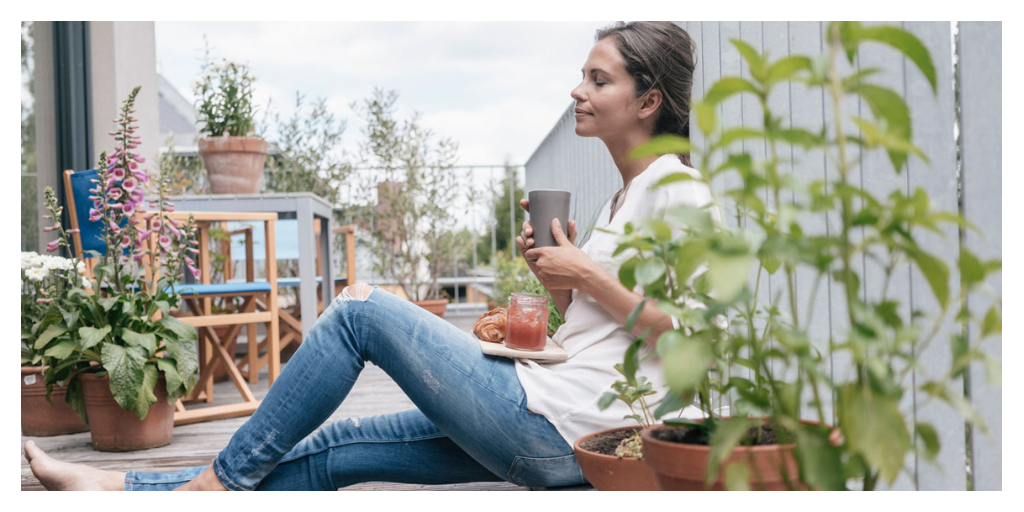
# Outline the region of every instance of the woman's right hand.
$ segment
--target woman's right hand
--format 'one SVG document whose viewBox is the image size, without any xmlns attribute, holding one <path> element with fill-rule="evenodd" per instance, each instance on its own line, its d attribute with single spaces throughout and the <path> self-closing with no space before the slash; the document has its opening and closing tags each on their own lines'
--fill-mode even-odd
<svg viewBox="0 0 1024 512">
<path fill-rule="evenodd" d="M 519 236 L 516 237 L 515 241 L 519 251 L 526 261 L 532 272 L 536 277 L 537 269 L 534 262 L 525 257 L 525 252 L 531 248 L 535 242 L 532 236 L 533 232 L 532 227 L 529 220 L 525 220 L 522 225 L 522 230 Z M 520 200 L 520 206 L 529 214 L 529 200 L 525 198 Z"/>
</svg>

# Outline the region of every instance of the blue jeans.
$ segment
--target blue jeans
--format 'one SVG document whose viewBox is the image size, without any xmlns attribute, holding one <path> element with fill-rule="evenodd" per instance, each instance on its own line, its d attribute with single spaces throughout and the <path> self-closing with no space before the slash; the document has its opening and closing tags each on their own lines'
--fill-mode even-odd
<svg viewBox="0 0 1024 512">
<path fill-rule="evenodd" d="M 404 299 L 375 288 L 365 301 L 340 295 L 327 308 L 250 419 L 239 428 L 211 465 L 222 483 L 230 490 L 333 490 L 366 481 L 436 484 L 504 480 L 524 486 L 552 487 L 585 484 L 572 449 L 544 416 L 527 411 L 525 395 L 511 360 L 483 355 L 474 337 Z M 400 413 L 334 422 L 309 435 L 341 405 L 367 360 L 386 371 L 418 408 Z M 170 490 L 189 481 L 209 466 L 168 473 L 127 472 L 124 490 Z"/>
</svg>

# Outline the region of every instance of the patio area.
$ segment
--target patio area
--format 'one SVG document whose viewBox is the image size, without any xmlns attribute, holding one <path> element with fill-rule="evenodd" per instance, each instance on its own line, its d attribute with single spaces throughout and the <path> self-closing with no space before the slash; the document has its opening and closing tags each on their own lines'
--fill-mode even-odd
<svg viewBox="0 0 1024 512">
<path fill-rule="evenodd" d="M 30 439 L 51 455 L 61 460 L 85 464 L 102 469 L 165 472 L 175 471 L 191 466 L 208 464 L 228 442 L 231 436 L 249 417 L 238 417 L 175 427 L 173 440 L 170 445 L 154 449 L 122 453 L 100 452 L 92 449 L 89 432 L 51 437 L 21 437 L 21 444 Z M 398 412 L 415 407 L 394 381 L 378 367 L 368 363 L 346 400 L 331 416 L 328 422 L 354 417 L 361 417 Z M 531 489 L 504 482 L 483 482 L 447 485 L 421 485 L 380 482 L 369 482 L 340 489 L 348 491 L 359 490 L 485 490 L 522 491 Z M 31 472 L 27 461 L 22 453 L 21 464 L 21 487 L 23 491 L 44 490 Z M 446 315 L 445 319 L 468 332 L 478 315 L 470 312 L 464 314 Z M 226 380 L 215 385 L 215 396 L 234 397 L 240 401 L 232 383 Z M 254 394 L 261 399 L 268 389 L 265 367 L 259 383 L 251 385 Z M 585 486 L 569 488 L 573 490 L 590 490 Z"/>
</svg>

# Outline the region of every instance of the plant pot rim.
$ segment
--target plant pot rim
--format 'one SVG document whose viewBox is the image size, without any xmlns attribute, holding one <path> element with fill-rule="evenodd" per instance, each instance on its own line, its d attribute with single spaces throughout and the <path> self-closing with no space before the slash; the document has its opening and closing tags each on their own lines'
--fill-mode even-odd
<svg viewBox="0 0 1024 512">
<path fill-rule="evenodd" d="M 418 304 L 436 304 L 443 303 L 447 304 L 449 302 L 448 299 L 442 299 L 436 299 L 418 300 L 414 300 L 411 302 Z"/>
<path fill-rule="evenodd" d="M 654 446 L 672 446 L 676 450 L 687 450 L 695 452 L 709 452 L 715 447 L 710 444 L 693 444 L 686 442 L 663 441 L 662 439 L 656 439 L 651 435 L 654 430 L 667 430 L 671 428 L 680 428 L 660 423 L 640 432 L 640 436 L 644 443 L 649 443 Z M 733 447 L 733 451 L 739 450 L 743 453 L 752 452 L 756 454 L 764 452 L 772 452 L 780 450 L 791 450 L 796 449 L 798 443 L 793 442 L 785 444 L 762 444 L 755 446 L 748 446 L 741 444 L 737 444 Z M 819 422 L 813 422 L 803 421 L 802 423 L 817 425 Z"/>
<path fill-rule="evenodd" d="M 251 136 L 242 136 L 224 135 L 219 136 L 212 136 L 202 137 L 198 140 L 207 140 L 216 139 L 220 140 L 227 139 L 250 139 L 267 140 L 261 137 Z"/>
<path fill-rule="evenodd" d="M 581 444 L 586 441 L 595 437 L 601 434 L 626 430 L 634 430 L 642 432 L 647 429 L 643 427 L 639 427 L 628 426 L 624 427 L 617 427 L 598 431 L 582 436 L 575 441 L 573 445 L 574 452 L 579 451 L 587 453 L 588 455 L 602 459 L 623 461 L 632 460 L 638 463 L 644 463 L 643 458 L 627 457 L 620 457 L 613 455 L 602 454 L 588 449 L 582 448 Z"/>
</svg>

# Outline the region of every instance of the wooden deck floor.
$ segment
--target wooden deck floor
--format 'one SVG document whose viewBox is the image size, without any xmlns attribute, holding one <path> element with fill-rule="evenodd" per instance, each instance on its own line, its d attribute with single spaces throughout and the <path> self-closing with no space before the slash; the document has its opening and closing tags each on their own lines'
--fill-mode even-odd
<svg viewBox="0 0 1024 512">
<path fill-rule="evenodd" d="M 22 437 L 22 443 L 32 438 L 43 450 L 59 459 L 111 470 L 174 471 L 192 466 L 209 464 L 216 455 L 228 442 L 232 434 L 246 421 L 247 417 L 242 417 L 175 427 L 172 444 L 164 447 L 127 453 L 108 453 L 92 450 L 89 432 L 55 437 Z M 378 367 L 368 363 L 348 397 L 326 422 L 355 417 L 361 417 L 398 412 L 414 407 L 395 382 Z M 528 490 L 513 484 L 502 482 L 487 482 L 434 486 L 372 482 L 347 487 L 342 490 Z M 27 461 L 21 454 L 21 490 L 44 490 L 30 471 Z M 214 397 L 238 396 L 231 381 L 215 385 Z M 447 320 L 467 331 L 471 329 L 475 316 L 447 316 Z M 251 386 L 257 398 L 261 398 L 268 392 L 265 374 L 257 384 Z"/>
</svg>

